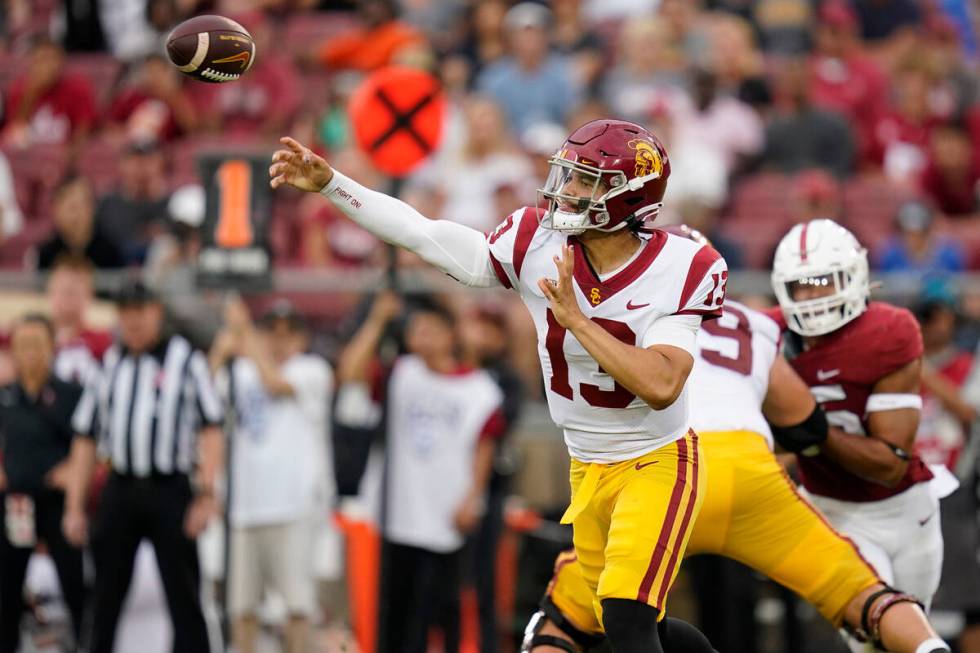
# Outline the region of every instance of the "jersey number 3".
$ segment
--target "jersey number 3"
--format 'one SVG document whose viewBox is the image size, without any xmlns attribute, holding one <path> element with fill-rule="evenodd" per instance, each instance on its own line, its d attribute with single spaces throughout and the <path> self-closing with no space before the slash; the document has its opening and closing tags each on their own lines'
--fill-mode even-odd
<svg viewBox="0 0 980 653">
<path fill-rule="evenodd" d="M 547 309 L 548 330 L 546 337 L 546 349 L 549 355 L 552 371 L 550 382 L 550 389 L 557 394 L 571 400 L 575 397 L 569 381 L 568 363 L 564 353 L 564 341 L 567 330 L 559 324 L 551 309 Z M 581 383 L 579 389 L 581 395 L 590 406 L 605 408 L 625 408 L 636 398 L 634 394 L 615 381 L 613 390 L 604 390 L 593 384 Z M 636 345 L 636 335 L 627 324 L 615 320 L 600 318 L 590 318 L 594 322 L 619 340 L 631 346 Z M 600 367 L 600 373 L 605 371 Z"/>
</svg>

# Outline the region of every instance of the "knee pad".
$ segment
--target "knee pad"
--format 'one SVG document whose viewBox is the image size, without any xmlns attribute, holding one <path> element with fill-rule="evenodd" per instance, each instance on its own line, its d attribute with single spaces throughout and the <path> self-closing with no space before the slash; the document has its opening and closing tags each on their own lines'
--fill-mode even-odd
<svg viewBox="0 0 980 653">
<path fill-rule="evenodd" d="M 658 626 L 659 609 L 642 602 L 625 599 L 609 598 L 601 602 L 603 614 L 603 626 L 614 650 L 645 651 L 652 653 L 664 653 L 659 637 Z"/>
<path fill-rule="evenodd" d="M 600 633 L 592 633 L 581 630 L 571 623 L 549 596 L 545 595 L 539 603 L 539 611 L 575 643 L 584 650 L 597 646 L 605 640 L 605 636 Z"/>
<path fill-rule="evenodd" d="M 924 609 L 923 604 L 915 596 L 901 592 L 886 585 L 883 589 L 877 590 L 867 598 L 861 612 L 861 622 L 860 627 L 856 628 L 849 625 L 845 625 L 845 630 L 860 642 L 871 642 L 877 649 L 886 650 L 881 640 L 880 623 L 883 616 L 889 609 L 900 603 L 912 603 Z"/>
<path fill-rule="evenodd" d="M 682 620 L 668 617 L 659 622 L 658 627 L 661 642 L 665 650 L 675 653 L 717 653 L 706 636 L 692 624 Z"/>
<path fill-rule="evenodd" d="M 536 646 L 549 646 L 561 649 L 567 653 L 578 653 L 573 643 L 565 639 L 551 635 L 543 634 L 539 634 L 539 632 L 546 621 L 549 617 L 540 609 L 531 618 L 524 632 L 524 636 L 520 650 L 520 653 L 530 653 Z"/>
</svg>

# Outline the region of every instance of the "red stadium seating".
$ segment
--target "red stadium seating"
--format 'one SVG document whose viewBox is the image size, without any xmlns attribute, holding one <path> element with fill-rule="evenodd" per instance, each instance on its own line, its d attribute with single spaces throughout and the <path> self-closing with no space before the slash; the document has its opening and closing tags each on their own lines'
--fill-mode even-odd
<svg viewBox="0 0 980 653">
<path fill-rule="evenodd" d="M 735 188 L 729 213 L 722 225 L 723 231 L 743 247 L 745 264 L 750 267 L 760 268 L 768 266 L 774 246 L 791 224 L 790 205 L 792 181 L 789 177 L 776 173 L 761 173 L 741 181 Z"/>
<path fill-rule="evenodd" d="M 21 231 L 0 246 L 0 268 L 13 269 L 28 266 L 27 255 L 34 247 L 48 238 L 52 233 L 54 228 L 52 220 L 45 218 L 26 221 Z"/>
<path fill-rule="evenodd" d="M 861 242 L 869 246 L 880 242 L 892 232 L 894 215 L 901 203 L 913 197 L 913 193 L 900 188 L 885 178 L 878 176 L 859 176 L 847 182 L 844 189 L 843 198 L 844 221 Z"/>
<path fill-rule="evenodd" d="M 52 233 L 53 227 L 48 221 L 39 220 L 25 226 L 18 234 L 2 244 L 0 248 L 0 269 L 12 270 L 33 267 L 28 255 L 35 246 L 46 239 Z"/>
<path fill-rule="evenodd" d="M 325 107 L 330 94 L 331 76 L 320 71 L 306 73 L 302 77 L 302 107 Z"/>
<path fill-rule="evenodd" d="M 941 219 L 938 224 L 938 230 L 959 243 L 967 253 L 967 265 L 970 270 L 980 270 L 980 213 L 972 216 L 960 217 L 953 219 Z"/>
<path fill-rule="evenodd" d="M 0 51 L 0 89 L 6 89 L 10 83 L 20 75 L 24 71 L 28 61 L 27 57 L 23 55 L 16 55 L 9 52 Z"/>
<path fill-rule="evenodd" d="M 199 134 L 173 143 L 170 147 L 170 162 L 172 167 L 170 177 L 171 187 L 175 188 L 187 184 L 200 182 L 196 161 L 198 156 L 207 152 L 252 151 L 271 153 L 274 148 L 274 144 L 264 143 L 259 139 L 247 134 L 230 135 L 224 134 Z"/>
<path fill-rule="evenodd" d="M 45 217 L 49 215 L 49 207 L 50 193 L 63 177 L 68 167 L 69 157 L 67 148 L 62 145 L 35 145 L 28 149 L 5 148 L 4 151 L 14 175 L 17 198 L 26 221 L 39 216 Z"/>
<path fill-rule="evenodd" d="M 92 184 L 97 195 L 107 192 L 115 186 L 118 180 L 117 175 L 120 157 L 122 153 L 121 145 L 117 139 L 104 136 L 95 135 L 79 152 L 77 165 L 78 169 L 83 171 Z"/>
<path fill-rule="evenodd" d="M 68 71 L 84 76 L 91 82 L 95 101 L 97 109 L 105 107 L 120 75 L 122 67 L 122 63 L 110 55 L 102 54 L 88 54 L 72 53 L 66 59 Z"/>
<path fill-rule="evenodd" d="M 279 39 L 289 55 L 313 54 L 326 39 L 349 30 L 358 23 L 347 13 L 319 12 L 297 13 L 287 19 Z"/>
</svg>

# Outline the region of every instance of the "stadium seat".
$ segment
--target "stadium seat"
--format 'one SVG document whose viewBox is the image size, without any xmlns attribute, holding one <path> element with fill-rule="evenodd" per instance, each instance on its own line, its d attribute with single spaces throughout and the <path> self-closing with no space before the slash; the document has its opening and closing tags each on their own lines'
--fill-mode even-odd
<svg viewBox="0 0 980 653">
<path fill-rule="evenodd" d="M 779 239 L 791 225 L 790 204 L 792 180 L 783 174 L 765 172 L 743 179 L 734 190 L 731 206 L 720 228 L 743 248 L 744 260 L 748 267 L 758 268 L 767 267 L 772 251 Z"/>
<path fill-rule="evenodd" d="M 309 321 L 314 323 L 318 322 L 325 323 L 332 321 L 338 321 L 348 318 L 361 298 L 361 294 L 356 292 L 346 293 L 330 293 L 330 301 L 324 301 L 324 294 L 313 292 L 286 292 L 278 291 L 273 294 L 254 296 L 252 300 L 256 305 L 261 305 L 261 309 L 254 312 L 259 315 L 268 310 L 277 301 L 284 299 L 288 300 L 300 314 L 304 315 Z"/>
<path fill-rule="evenodd" d="M 298 198 L 294 198 L 295 192 L 277 194 L 274 199 L 271 220 L 268 233 L 274 261 L 279 265 L 293 265 L 298 264 L 302 261 L 301 246 L 301 226 L 298 221 L 294 219 L 297 213 Z"/>
<path fill-rule="evenodd" d="M 96 135 L 79 152 L 77 165 L 79 169 L 85 171 L 86 175 L 92 183 L 96 194 L 100 195 L 112 189 L 118 181 L 117 176 L 121 146 L 117 139 Z"/>
<path fill-rule="evenodd" d="M 330 95 L 331 76 L 321 71 L 313 71 L 302 74 L 302 96 L 303 98 L 301 106 L 310 107 L 325 107 Z"/>
<path fill-rule="evenodd" d="M 232 136 L 225 134 L 198 134 L 172 143 L 169 147 L 170 160 L 172 168 L 170 177 L 171 187 L 175 188 L 190 183 L 200 183 L 197 165 L 197 159 L 199 155 L 210 152 L 225 151 L 252 151 L 270 153 L 274 150 L 273 144 L 267 144 L 248 134 L 239 134 Z"/>
<path fill-rule="evenodd" d="M 29 149 L 7 148 L 3 150 L 8 160 L 15 179 L 15 186 L 26 223 L 39 216 L 47 216 L 50 197 L 50 193 L 63 177 L 69 164 L 69 155 L 67 147 L 63 145 L 36 145 Z"/>
<path fill-rule="evenodd" d="M 109 99 L 120 74 L 122 66 L 121 62 L 110 55 L 102 54 L 93 54 L 73 53 L 65 59 L 67 70 L 85 77 L 91 82 L 95 101 L 96 107 L 101 108 L 105 106 Z"/>
<path fill-rule="evenodd" d="M 898 187 L 883 177 L 877 176 L 859 176 L 845 183 L 843 198 L 843 210 L 846 223 L 860 241 L 872 250 L 892 233 L 894 216 L 899 206 L 914 195 L 909 191 Z"/>
<path fill-rule="evenodd" d="M 0 269 L 21 269 L 29 266 L 26 257 L 31 250 L 49 237 L 53 231 L 53 222 L 48 218 L 39 218 L 30 221 L 26 221 L 21 231 L 0 246 Z"/>
<path fill-rule="evenodd" d="M 961 244 L 967 255 L 967 265 L 969 269 L 974 270 L 980 269 L 980 213 L 972 216 L 960 217 L 953 219 L 941 219 L 937 225 L 939 231 Z"/>
<path fill-rule="evenodd" d="M 349 13 L 326 12 L 295 13 L 287 19 L 282 31 L 280 41 L 284 46 L 286 53 L 292 55 L 315 52 L 319 45 L 328 38 L 344 32 L 354 27 L 357 23 Z"/>
<path fill-rule="evenodd" d="M 6 89 L 12 81 L 18 77 L 26 68 L 27 62 L 27 57 L 23 55 L 19 55 L 8 52 L 4 52 L 0 51 L 0 89 Z"/>
</svg>

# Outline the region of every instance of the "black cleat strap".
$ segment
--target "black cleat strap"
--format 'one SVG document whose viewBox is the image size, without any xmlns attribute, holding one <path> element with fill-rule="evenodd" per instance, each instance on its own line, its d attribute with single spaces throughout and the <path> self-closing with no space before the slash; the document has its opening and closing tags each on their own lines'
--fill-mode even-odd
<svg viewBox="0 0 980 653">
<path fill-rule="evenodd" d="M 534 649 L 539 646 L 548 646 L 560 649 L 569 653 L 578 653 L 573 643 L 561 638 L 555 636 L 544 634 L 535 634 L 529 643 L 529 650 L 533 653 Z"/>
</svg>

